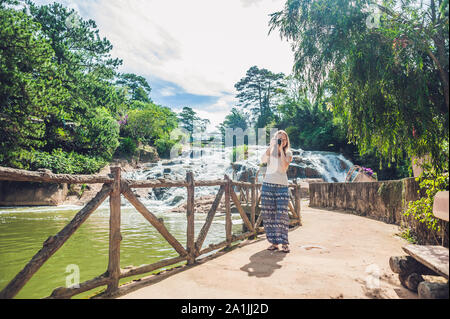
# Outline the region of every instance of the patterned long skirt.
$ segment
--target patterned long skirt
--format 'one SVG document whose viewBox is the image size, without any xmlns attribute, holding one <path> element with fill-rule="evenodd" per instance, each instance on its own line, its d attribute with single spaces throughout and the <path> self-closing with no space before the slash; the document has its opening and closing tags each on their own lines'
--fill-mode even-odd
<svg viewBox="0 0 450 319">
<path fill-rule="evenodd" d="M 268 241 L 272 244 L 289 244 L 288 239 L 289 217 L 288 212 L 289 194 L 288 187 L 284 185 L 268 183 L 264 182 L 262 186 L 261 195 L 261 211 L 263 219 L 263 223 Z"/>
</svg>

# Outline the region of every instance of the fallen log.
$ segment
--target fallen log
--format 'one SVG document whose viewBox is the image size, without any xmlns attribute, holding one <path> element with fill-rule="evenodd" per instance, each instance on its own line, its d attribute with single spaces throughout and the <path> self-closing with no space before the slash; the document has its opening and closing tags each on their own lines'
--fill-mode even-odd
<svg viewBox="0 0 450 319">
<path fill-rule="evenodd" d="M 420 283 L 424 281 L 424 278 L 420 275 L 416 273 L 412 273 L 407 276 L 405 280 L 405 284 L 408 289 L 412 291 L 417 292 L 418 286 Z"/>
<path fill-rule="evenodd" d="M 411 256 L 393 256 L 389 258 L 389 263 L 391 270 L 395 273 L 405 275 L 410 275 L 408 274 L 416 273 L 420 275 L 431 275 L 438 276 L 438 274 L 429 268 L 420 263 Z M 408 276 L 405 276 L 405 280 L 406 278 Z"/>
<path fill-rule="evenodd" d="M 418 294 L 420 299 L 448 299 L 449 297 L 449 286 L 448 282 L 446 283 L 439 283 L 423 281 L 418 286 Z"/>
</svg>

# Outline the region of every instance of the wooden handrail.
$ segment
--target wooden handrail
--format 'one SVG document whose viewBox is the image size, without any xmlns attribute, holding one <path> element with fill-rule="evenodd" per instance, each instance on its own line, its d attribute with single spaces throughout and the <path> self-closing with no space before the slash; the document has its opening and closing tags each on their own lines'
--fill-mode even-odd
<svg viewBox="0 0 450 319">
<path fill-rule="evenodd" d="M 256 209 L 261 199 L 259 190 L 262 185 L 255 182 L 253 177 L 250 182 L 233 181 L 225 174 L 223 180 L 195 181 L 192 172 L 188 172 L 184 181 L 159 180 L 141 181 L 126 179 L 122 178 L 120 167 L 111 167 L 112 174 L 108 176 L 55 174 L 48 171 L 34 172 L 0 167 L 0 180 L 61 183 L 104 183 L 103 187 L 74 217 L 70 223 L 54 236 L 50 236 L 44 243 L 42 248 L 0 293 L 0 298 L 13 298 L 39 269 L 67 240 L 98 207 L 110 195 L 109 259 L 107 270 L 102 274 L 73 287 L 60 287 L 55 289 L 48 298 L 69 298 L 75 295 L 103 285 L 107 285 L 105 296 L 113 296 L 120 290 L 119 279 L 127 277 L 146 273 L 187 260 L 187 264 L 193 264 L 199 256 L 224 247 L 231 247 L 233 242 L 254 236 L 264 231 L 260 226 L 263 214 L 259 214 L 258 218 L 255 222 Z M 121 195 L 125 197 L 150 223 L 176 251 L 179 255 L 178 257 L 162 260 L 152 264 L 135 267 L 120 268 L 120 244 L 122 237 L 120 233 Z M 186 187 L 187 193 L 187 202 L 186 217 L 187 221 L 186 248 L 181 245 L 158 218 L 148 210 L 145 206 L 132 192 L 132 188 L 154 188 L 156 187 Z M 194 237 L 195 195 L 195 187 L 220 186 L 219 190 L 211 207 L 206 217 L 205 221 L 196 241 Z M 226 240 L 218 244 L 212 244 L 202 249 L 203 244 L 223 196 L 225 196 L 225 226 Z M 290 221 L 290 225 L 301 225 L 300 202 L 300 186 L 295 182 L 288 187 L 294 187 L 293 196 L 290 196 L 289 209 L 294 219 Z M 236 236 L 232 234 L 231 203 L 235 206 L 249 232 Z M 244 210 L 240 200 L 232 186 L 238 186 L 241 194 L 244 190 L 247 194 L 246 201 L 251 208 L 250 219 Z"/>
<path fill-rule="evenodd" d="M 19 181 L 38 182 L 57 183 L 80 184 L 92 184 L 99 183 L 106 184 L 114 182 L 113 178 L 107 176 L 91 175 L 82 175 L 60 174 L 55 174 L 48 170 L 34 171 L 30 171 L 24 170 L 5 167 L 0 167 L 0 180 L 9 181 Z"/>
</svg>

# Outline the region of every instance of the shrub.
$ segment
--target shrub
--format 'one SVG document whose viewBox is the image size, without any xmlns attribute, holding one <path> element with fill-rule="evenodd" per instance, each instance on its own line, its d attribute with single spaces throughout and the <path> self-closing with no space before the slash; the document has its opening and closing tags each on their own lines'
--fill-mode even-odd
<svg viewBox="0 0 450 319">
<path fill-rule="evenodd" d="M 124 138 L 119 138 L 120 143 L 119 146 L 116 151 L 117 153 L 127 155 L 133 155 L 136 153 L 137 145 L 135 141 L 131 138 L 130 137 L 126 137 Z"/>
<path fill-rule="evenodd" d="M 176 144 L 176 140 L 172 140 L 168 137 L 166 136 L 162 136 L 164 137 L 160 138 L 155 141 L 155 146 L 160 157 L 169 157 L 170 155 L 171 148 Z"/>
<path fill-rule="evenodd" d="M 428 168 L 415 180 L 420 180 L 420 187 L 419 194 L 425 191 L 426 195 L 413 202 L 410 203 L 404 215 L 407 216 L 411 215 L 415 219 L 421 223 L 425 224 L 428 229 L 433 232 L 441 232 L 440 220 L 433 215 L 433 210 L 434 198 L 437 192 L 442 191 L 449 190 L 449 178 L 448 173 L 436 173 L 435 169 Z"/>
<path fill-rule="evenodd" d="M 107 164 L 106 160 L 100 157 L 87 156 L 73 152 L 65 152 L 60 149 L 55 149 L 51 153 L 40 151 L 35 151 L 31 153 L 29 166 L 31 170 L 36 170 L 40 168 L 49 169 L 54 173 L 65 174 L 92 174 L 96 173 Z"/>
<path fill-rule="evenodd" d="M 231 160 L 231 162 L 239 161 L 241 160 L 248 159 L 248 145 L 244 144 L 243 145 L 239 145 L 235 147 L 233 147 L 233 149 L 230 160 Z"/>
</svg>

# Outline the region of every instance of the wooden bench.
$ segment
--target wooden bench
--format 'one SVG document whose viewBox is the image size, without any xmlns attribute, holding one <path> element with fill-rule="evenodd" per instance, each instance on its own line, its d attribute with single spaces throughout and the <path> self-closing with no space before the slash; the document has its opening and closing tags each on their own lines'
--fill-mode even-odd
<svg viewBox="0 0 450 319">
<path fill-rule="evenodd" d="M 389 262 L 392 271 L 399 274 L 399 279 L 403 286 L 413 291 L 418 292 L 419 298 L 424 299 L 442 299 L 449 298 L 449 286 L 448 282 L 449 276 L 449 249 L 441 246 L 423 245 L 407 245 L 401 248 L 409 255 L 391 257 Z M 449 192 L 445 191 L 436 193 L 433 208 L 433 215 L 441 220 L 449 221 Z M 447 283 L 435 283 L 425 281 L 422 275 L 428 275 L 441 276 L 447 279 Z"/>
</svg>

